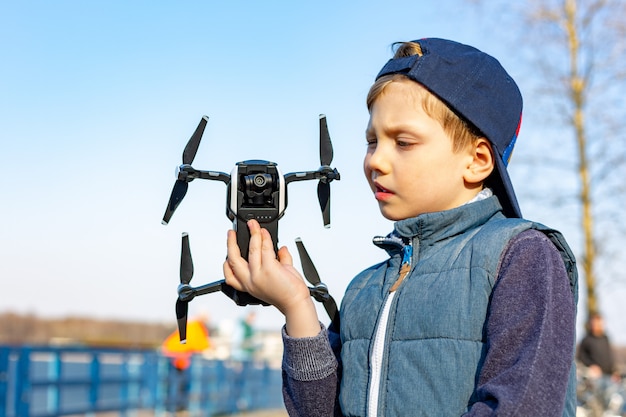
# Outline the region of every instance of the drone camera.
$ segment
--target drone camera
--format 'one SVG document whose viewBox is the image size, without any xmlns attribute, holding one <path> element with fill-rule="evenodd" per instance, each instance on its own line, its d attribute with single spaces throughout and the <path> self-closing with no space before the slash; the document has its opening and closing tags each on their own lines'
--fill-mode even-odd
<svg viewBox="0 0 626 417">
<path fill-rule="evenodd" d="M 273 185 L 274 183 L 273 178 L 270 174 L 262 173 L 256 173 L 258 174 L 244 176 L 245 200 L 245 205 L 256 206 L 263 206 L 267 204 L 271 204 L 272 193 L 275 191 Z"/>
</svg>

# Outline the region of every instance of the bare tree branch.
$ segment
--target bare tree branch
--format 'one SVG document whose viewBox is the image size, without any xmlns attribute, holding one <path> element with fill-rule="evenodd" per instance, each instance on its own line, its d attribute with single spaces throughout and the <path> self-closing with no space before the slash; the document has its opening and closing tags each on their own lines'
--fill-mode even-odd
<svg viewBox="0 0 626 417">
<path fill-rule="evenodd" d="M 626 84 L 626 3 L 622 0 L 528 0 L 516 3 L 517 8 L 509 8 L 510 22 L 521 22 L 514 45 L 522 45 L 525 50 L 521 55 L 528 57 L 529 83 L 534 86 L 532 100 L 535 105 L 526 109 L 525 113 L 543 120 L 541 140 L 557 151 L 551 155 L 521 155 L 516 163 L 530 165 L 529 174 L 535 173 L 537 178 L 532 181 L 532 191 L 523 197 L 559 212 L 571 202 L 576 204 L 580 228 L 581 246 L 577 251 L 582 274 L 586 284 L 588 314 L 599 309 L 596 291 L 596 274 L 599 268 L 621 272 L 617 274 L 598 274 L 626 282 L 622 257 L 616 255 L 617 243 L 626 230 L 621 221 L 623 208 L 626 204 L 626 187 L 621 179 L 626 177 Z M 577 172 L 577 182 L 564 182 L 565 172 Z M 511 4 L 491 0 L 489 6 L 503 12 L 502 4 Z M 557 178 L 551 184 L 546 182 L 546 178 Z M 488 7 L 486 2 L 475 1 L 483 7 Z M 566 139 L 572 146 L 564 146 Z"/>
</svg>

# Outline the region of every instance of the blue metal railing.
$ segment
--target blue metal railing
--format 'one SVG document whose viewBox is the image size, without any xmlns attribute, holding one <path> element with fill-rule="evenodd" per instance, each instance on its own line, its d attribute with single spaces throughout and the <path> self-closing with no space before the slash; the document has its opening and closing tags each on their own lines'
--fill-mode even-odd
<svg viewBox="0 0 626 417">
<path fill-rule="evenodd" d="M 162 356 L 157 351 L 110 349 L 0 346 L 0 417 L 46 417 L 116 411 L 122 416 L 132 415 L 134 410 L 145 409 L 153 410 L 156 416 L 163 416 L 167 413 L 182 408 L 189 410 L 190 415 L 212 416 L 218 414 L 229 414 L 247 410 L 274 409 L 282 408 L 281 381 L 281 371 L 270 367 L 265 363 L 246 361 L 230 361 L 208 360 L 201 357 L 193 357 L 190 368 L 182 372 L 171 366 L 169 358 Z"/>
</svg>

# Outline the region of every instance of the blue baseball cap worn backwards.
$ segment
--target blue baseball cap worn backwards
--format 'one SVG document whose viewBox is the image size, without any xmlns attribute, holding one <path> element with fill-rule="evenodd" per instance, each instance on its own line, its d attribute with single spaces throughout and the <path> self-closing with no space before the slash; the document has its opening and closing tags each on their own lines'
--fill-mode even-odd
<svg viewBox="0 0 626 417">
<path fill-rule="evenodd" d="M 496 155 L 495 160 L 495 169 L 486 182 L 500 200 L 504 213 L 508 217 L 522 217 L 515 193 L 506 168 L 512 153 L 520 127 L 522 112 L 522 96 L 515 82 L 495 58 L 473 47 L 448 40 L 433 38 L 412 41 L 420 45 L 423 54 L 404 57 L 389 60 L 375 78 L 390 74 L 401 74 L 419 83 L 443 101 L 456 113 L 479 130 L 490 142 Z"/>
</svg>

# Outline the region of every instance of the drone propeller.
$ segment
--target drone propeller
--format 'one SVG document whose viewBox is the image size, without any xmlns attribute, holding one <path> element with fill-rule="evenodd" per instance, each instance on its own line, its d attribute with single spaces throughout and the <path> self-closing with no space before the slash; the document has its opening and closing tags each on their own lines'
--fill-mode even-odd
<svg viewBox="0 0 626 417">
<path fill-rule="evenodd" d="M 201 139 L 203 135 L 205 128 L 208 122 L 208 116 L 204 115 L 201 120 L 195 131 L 188 142 L 183 152 L 182 159 L 183 164 L 192 164 L 195 157 L 200 144 Z"/>
<path fill-rule="evenodd" d="M 333 150 L 325 114 L 320 114 L 320 156 L 321 172 L 325 174 L 320 178 L 317 189 L 318 198 L 323 217 L 324 225 L 326 228 L 330 227 L 330 182 L 335 179 L 339 179 L 339 175 L 338 172 L 330 167 L 333 157 Z"/>
<path fill-rule="evenodd" d="M 320 162 L 322 166 L 328 166 L 331 164 L 333 157 L 333 149 L 332 145 L 325 115 L 321 114 L 320 117 Z"/>
<path fill-rule="evenodd" d="M 196 177 L 189 175 L 185 168 L 193 162 L 200 144 L 201 139 L 208 121 L 208 116 L 203 116 L 195 131 L 188 142 L 182 154 L 182 164 L 177 171 L 177 179 L 174 185 L 162 222 L 164 224 L 168 224 L 176 209 L 187 193 L 188 187 L 188 183 Z"/>
<path fill-rule="evenodd" d="M 310 289 L 311 294 L 315 300 L 322 303 L 332 322 L 338 325 L 339 318 L 338 309 L 335 301 L 331 295 L 329 294 L 327 286 L 323 283 L 321 281 L 318 273 L 300 238 L 296 238 L 295 240 L 305 277 L 314 287 Z"/>
<path fill-rule="evenodd" d="M 180 285 L 189 287 L 189 284 L 193 276 L 193 263 L 190 248 L 188 233 L 183 233 L 182 236 L 181 257 L 180 272 Z M 184 300 L 179 296 L 176 302 L 176 313 L 179 335 L 181 343 L 186 343 L 186 333 L 188 309 L 188 304 L 190 300 Z"/>
<path fill-rule="evenodd" d="M 317 190 L 318 198 L 322 212 L 324 227 L 330 227 L 330 184 L 322 179 L 318 182 Z"/>
<path fill-rule="evenodd" d="M 167 225 L 169 222 L 174 212 L 186 194 L 188 189 L 188 181 L 178 179 L 175 183 L 162 221 L 162 224 Z"/>
</svg>

